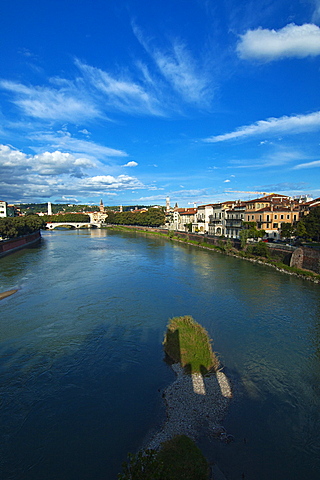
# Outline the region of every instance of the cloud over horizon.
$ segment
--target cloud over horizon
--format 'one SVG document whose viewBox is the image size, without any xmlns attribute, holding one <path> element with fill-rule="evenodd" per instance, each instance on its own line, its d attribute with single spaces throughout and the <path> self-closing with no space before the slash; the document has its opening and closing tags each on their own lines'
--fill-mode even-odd
<svg viewBox="0 0 320 480">
<path fill-rule="evenodd" d="M 39 198 L 49 198 L 53 195 L 70 196 L 88 195 L 99 196 L 111 191 L 118 192 L 134 188 L 139 189 L 144 187 L 143 183 L 135 177 L 121 174 L 117 176 L 108 174 L 90 175 L 90 171 L 95 171 L 96 164 L 92 160 L 59 151 L 49 152 L 33 155 L 28 155 L 19 150 L 6 145 L 0 145 L 0 182 L 1 193 L 10 200 L 13 194 L 22 200 L 33 197 Z"/>
</svg>

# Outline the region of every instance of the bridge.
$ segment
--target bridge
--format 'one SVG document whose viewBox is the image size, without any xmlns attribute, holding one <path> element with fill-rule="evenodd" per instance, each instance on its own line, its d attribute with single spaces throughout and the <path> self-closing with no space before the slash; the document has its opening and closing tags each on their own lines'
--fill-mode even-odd
<svg viewBox="0 0 320 480">
<path fill-rule="evenodd" d="M 47 229 L 53 230 L 54 229 L 58 227 L 72 227 L 73 229 L 88 228 L 100 228 L 101 226 L 101 222 L 48 222 L 46 225 Z"/>
</svg>

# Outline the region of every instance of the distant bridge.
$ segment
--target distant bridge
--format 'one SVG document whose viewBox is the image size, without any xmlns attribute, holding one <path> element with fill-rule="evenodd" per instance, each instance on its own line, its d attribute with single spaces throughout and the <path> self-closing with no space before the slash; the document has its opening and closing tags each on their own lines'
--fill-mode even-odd
<svg viewBox="0 0 320 480">
<path fill-rule="evenodd" d="M 49 222 L 45 225 L 48 229 L 52 230 L 58 227 L 72 227 L 73 229 L 88 228 L 97 228 L 101 227 L 101 222 Z"/>
</svg>

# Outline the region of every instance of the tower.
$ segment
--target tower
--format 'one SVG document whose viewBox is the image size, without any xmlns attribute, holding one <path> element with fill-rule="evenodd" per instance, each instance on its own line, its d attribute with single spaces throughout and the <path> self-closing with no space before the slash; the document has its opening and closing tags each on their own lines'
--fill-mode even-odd
<svg viewBox="0 0 320 480">
<path fill-rule="evenodd" d="M 104 213 L 104 206 L 102 198 L 100 202 L 100 207 L 99 208 L 101 213 Z"/>
<path fill-rule="evenodd" d="M 170 199 L 168 195 L 166 198 L 166 211 L 169 212 L 170 208 Z"/>
<path fill-rule="evenodd" d="M 50 202 L 48 202 L 48 206 L 47 211 L 48 216 L 51 215 L 52 215 L 52 203 Z"/>
</svg>

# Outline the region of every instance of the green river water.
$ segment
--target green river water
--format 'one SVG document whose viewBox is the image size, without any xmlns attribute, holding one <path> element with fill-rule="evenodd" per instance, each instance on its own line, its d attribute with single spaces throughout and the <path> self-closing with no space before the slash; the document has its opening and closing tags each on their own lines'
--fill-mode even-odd
<svg viewBox="0 0 320 480">
<path fill-rule="evenodd" d="M 191 315 L 207 329 L 233 388 L 234 396 L 223 424 L 236 440 L 227 445 L 214 438 L 199 437 L 199 444 L 209 460 L 217 463 L 228 479 L 275 480 L 319 480 L 320 471 L 320 286 L 298 278 L 280 273 L 267 267 L 156 237 L 135 233 L 120 233 L 98 230 L 42 232 L 41 245 L 0 258 L 0 292 L 17 288 L 19 292 L 0 301 L 0 477 L 5 480 L 115 480 L 128 452 L 136 452 L 159 427 L 166 416 L 161 391 L 174 380 L 173 372 L 163 359 L 162 342 L 168 319 L 174 316 Z"/>
</svg>

